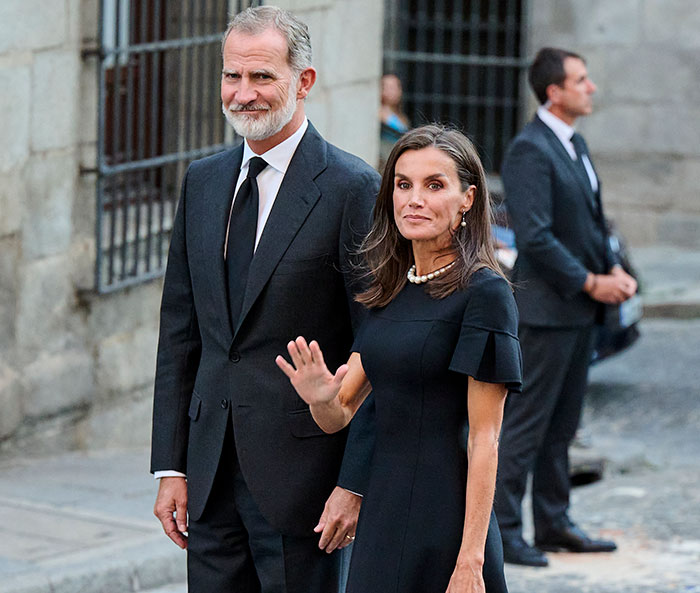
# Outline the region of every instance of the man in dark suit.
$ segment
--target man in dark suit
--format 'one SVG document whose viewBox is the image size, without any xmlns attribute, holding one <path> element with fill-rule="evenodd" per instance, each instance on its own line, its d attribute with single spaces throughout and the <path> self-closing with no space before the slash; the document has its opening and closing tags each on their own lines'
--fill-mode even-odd
<svg viewBox="0 0 700 593">
<path fill-rule="evenodd" d="M 352 255 L 367 228 L 380 177 L 366 163 L 326 143 L 305 117 L 304 101 L 316 79 L 307 27 L 291 14 L 271 6 L 245 10 L 231 22 L 224 38 L 221 92 L 224 115 L 246 141 L 240 147 L 191 163 L 185 177 L 173 231 L 163 294 L 153 416 L 152 470 L 161 481 L 154 511 L 170 538 L 188 551 L 189 592 L 327 593 L 337 591 L 339 558 L 330 552 L 352 542 L 361 498 L 337 485 L 347 434 L 326 435 L 314 422 L 307 407 L 275 365 L 275 359 L 297 335 L 313 335 L 322 345 L 330 366 L 346 362 L 360 313 L 354 301 Z M 349 454 L 357 467 L 362 452 Z"/>
<path fill-rule="evenodd" d="M 564 50 L 545 48 L 538 53 L 529 71 L 529 81 L 541 104 L 535 117 L 510 144 L 501 170 L 509 218 L 515 233 L 518 256 L 512 273 L 520 316 L 519 332 L 523 355 L 523 394 L 507 401 L 499 450 L 499 467 L 495 507 L 503 539 L 505 560 L 512 563 L 545 567 L 548 561 L 541 550 L 587 552 L 613 551 L 616 547 L 613 541 L 592 539 L 568 517 L 569 493 L 568 448 L 579 422 L 597 323 L 601 322 L 604 304 L 618 304 L 636 293 L 636 281 L 620 268 L 610 248 L 600 197 L 600 185 L 583 138 L 572 128 L 577 118 L 592 113 L 592 96 L 596 89 L 580 56 Z M 521 505 L 529 472 L 533 472 L 532 495 L 536 547 L 529 546 L 522 538 Z"/>
</svg>

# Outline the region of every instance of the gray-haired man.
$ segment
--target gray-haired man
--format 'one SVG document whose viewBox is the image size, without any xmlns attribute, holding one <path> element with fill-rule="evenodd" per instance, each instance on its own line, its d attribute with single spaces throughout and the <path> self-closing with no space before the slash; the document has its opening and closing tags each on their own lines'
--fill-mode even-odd
<svg viewBox="0 0 700 593">
<path fill-rule="evenodd" d="M 275 366 L 275 358 L 296 335 L 317 335 L 330 366 L 346 360 L 360 313 L 353 299 L 350 257 L 368 223 L 380 179 L 366 163 L 326 143 L 304 116 L 304 101 L 316 79 L 307 27 L 288 12 L 272 7 L 259 7 L 240 13 L 230 24 L 223 43 L 222 103 L 226 117 L 245 141 L 242 146 L 192 163 L 185 177 L 173 233 L 164 288 L 154 407 L 152 469 L 161 480 L 155 511 L 171 539 L 188 550 L 189 592 L 333 593 L 338 587 L 338 554 L 326 553 L 352 542 L 361 497 L 337 486 L 347 434 L 326 435 L 316 426 L 306 406 Z M 364 453 L 353 450 L 355 461 Z"/>
</svg>

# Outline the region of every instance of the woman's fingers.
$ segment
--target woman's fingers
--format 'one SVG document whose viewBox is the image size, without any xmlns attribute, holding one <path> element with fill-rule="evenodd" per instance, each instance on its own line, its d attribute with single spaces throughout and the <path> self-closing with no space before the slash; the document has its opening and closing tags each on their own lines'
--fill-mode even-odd
<svg viewBox="0 0 700 593">
<path fill-rule="evenodd" d="M 313 360 L 312 354 L 306 341 L 303 336 L 299 336 L 295 341 L 298 350 L 302 360 L 305 365 L 312 364 Z"/>
<path fill-rule="evenodd" d="M 324 360 L 322 352 L 318 343 L 315 339 L 309 345 L 310 352 L 313 362 L 323 365 L 324 364 Z"/>
<path fill-rule="evenodd" d="M 342 364 L 337 370 L 334 376 L 334 378 L 336 385 L 340 386 L 344 378 L 347 374 L 349 370 L 349 366 L 346 364 Z"/>
<path fill-rule="evenodd" d="M 275 360 L 276 364 L 289 379 L 293 379 L 295 372 L 295 368 L 290 364 L 280 355 L 278 355 Z"/>
<path fill-rule="evenodd" d="M 298 370 L 304 366 L 303 359 L 298 347 L 296 341 L 290 341 L 287 346 L 288 352 L 296 369 Z"/>
</svg>

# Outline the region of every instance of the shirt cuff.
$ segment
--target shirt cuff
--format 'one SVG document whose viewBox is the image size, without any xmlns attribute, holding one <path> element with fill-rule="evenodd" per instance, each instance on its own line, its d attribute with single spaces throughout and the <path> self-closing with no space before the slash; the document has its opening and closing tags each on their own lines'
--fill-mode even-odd
<svg viewBox="0 0 700 593">
<path fill-rule="evenodd" d="M 348 492 L 361 498 L 363 498 L 363 494 L 361 494 L 347 488 L 340 486 L 340 487 Z"/>
<path fill-rule="evenodd" d="M 186 478 L 186 474 L 173 470 L 162 470 L 154 472 L 154 479 L 160 479 L 166 477 L 181 477 Z"/>
</svg>

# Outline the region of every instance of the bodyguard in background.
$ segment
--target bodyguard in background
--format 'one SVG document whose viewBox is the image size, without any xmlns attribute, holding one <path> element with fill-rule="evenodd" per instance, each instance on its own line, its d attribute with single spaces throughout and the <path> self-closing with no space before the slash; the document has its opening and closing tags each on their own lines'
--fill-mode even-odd
<svg viewBox="0 0 700 593">
<path fill-rule="evenodd" d="M 636 281 L 622 270 L 610 248 L 600 197 L 600 184 L 583 138 L 573 130 L 576 119 L 591 114 L 596 86 L 589 77 L 583 57 L 554 47 L 540 49 L 529 71 L 529 82 L 541 105 L 534 118 L 510 144 L 501 170 L 510 222 L 515 232 L 518 257 L 512 274 L 520 317 L 519 335 L 523 354 L 523 396 L 507 400 L 499 451 L 499 467 L 495 507 L 502 535 L 506 562 L 534 566 L 546 566 L 548 562 L 542 551 L 606 552 L 617 549 L 613 541 L 592 539 L 569 518 L 569 468 L 568 449 L 579 422 L 597 325 L 603 321 L 604 305 L 621 303 L 636 293 Z M 532 490 L 536 548 L 522 540 L 522 502 L 529 472 L 533 474 Z"/>
<path fill-rule="evenodd" d="M 327 143 L 304 116 L 304 101 L 316 79 L 307 27 L 289 12 L 271 6 L 248 9 L 234 18 L 224 36 L 221 94 L 225 116 L 245 141 L 239 147 L 191 163 L 185 177 L 173 231 L 163 294 L 153 417 L 152 470 L 161 479 L 155 510 L 169 538 L 188 551 L 188 590 L 192 593 L 336 593 L 339 582 L 339 555 L 327 553 L 352 542 L 361 498 L 337 485 L 347 434 L 326 435 L 312 420 L 309 410 L 274 364 L 275 356 L 285 348 L 290 335 L 318 335 L 330 364 L 338 366 L 347 359 L 360 309 L 353 299 L 356 290 L 351 273 L 351 256 L 367 229 L 380 178 L 367 164 Z M 350 457 L 362 469 L 363 452 L 356 448 Z"/>
</svg>

